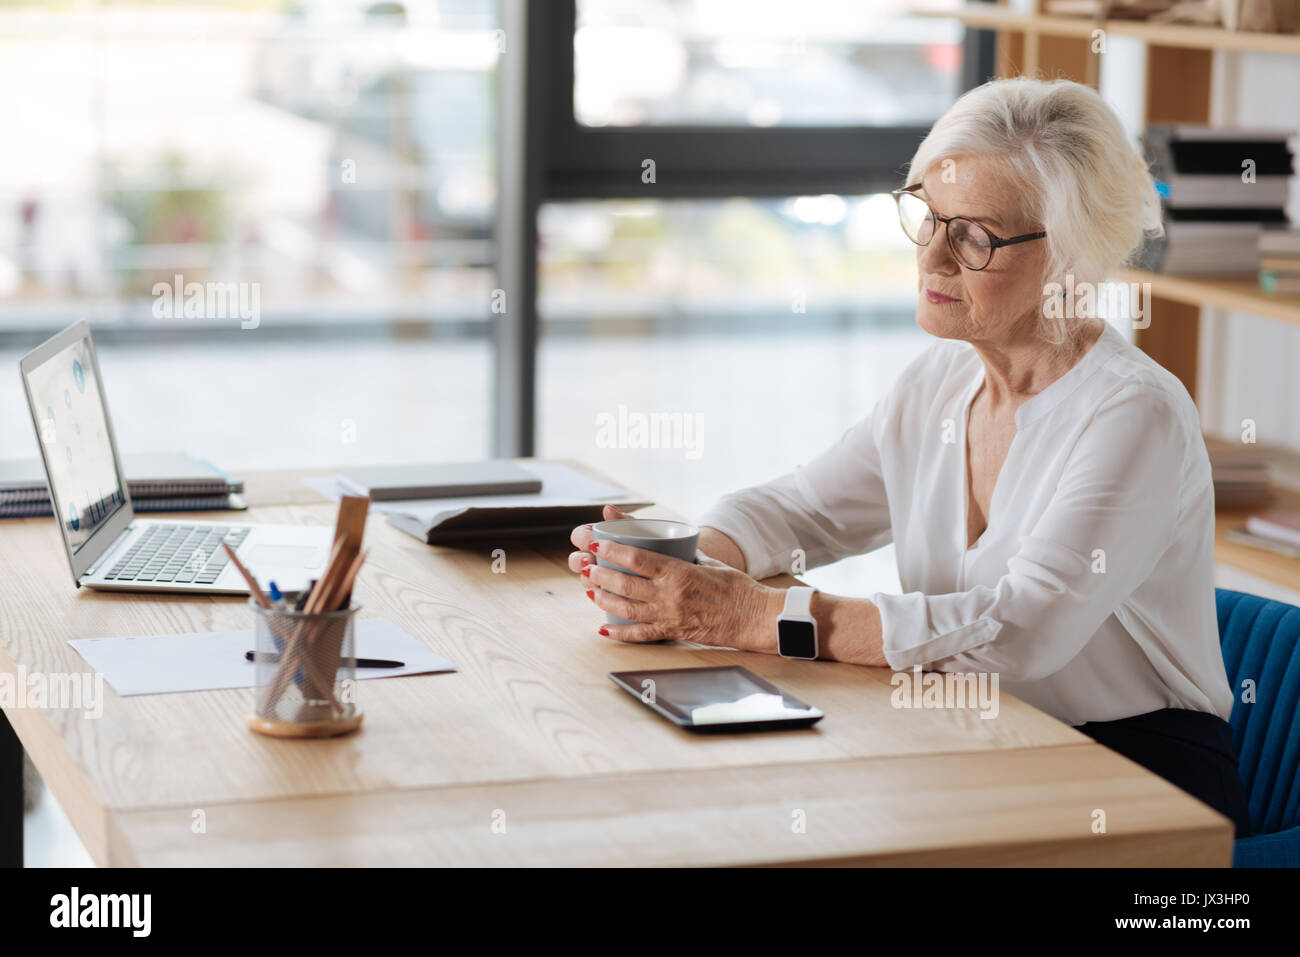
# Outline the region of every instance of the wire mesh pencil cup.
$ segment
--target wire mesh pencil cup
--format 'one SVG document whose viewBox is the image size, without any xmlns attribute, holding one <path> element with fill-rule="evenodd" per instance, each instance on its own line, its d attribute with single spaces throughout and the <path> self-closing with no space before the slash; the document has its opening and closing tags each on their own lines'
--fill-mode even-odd
<svg viewBox="0 0 1300 957">
<path fill-rule="evenodd" d="M 312 614 L 279 607 L 264 608 L 250 600 L 255 619 L 254 663 L 255 673 L 253 710 L 247 718 L 251 729 L 259 733 L 280 737 L 321 737 L 348 733 L 361 725 L 362 715 L 356 700 L 355 618 L 362 605 L 355 603 L 342 610 Z"/>
</svg>

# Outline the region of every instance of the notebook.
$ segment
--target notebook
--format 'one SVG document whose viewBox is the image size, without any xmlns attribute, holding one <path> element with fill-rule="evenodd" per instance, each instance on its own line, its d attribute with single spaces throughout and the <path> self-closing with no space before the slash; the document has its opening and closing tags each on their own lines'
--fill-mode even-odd
<svg viewBox="0 0 1300 957">
<path fill-rule="evenodd" d="M 653 503 L 633 495 L 624 489 L 601 482 L 560 463 L 529 462 L 528 468 L 542 483 L 542 491 L 528 495 L 471 496 L 392 503 L 379 503 L 373 508 L 386 514 L 389 524 L 432 545 L 447 545 L 519 537 L 546 536 L 566 538 L 574 526 L 602 520 L 603 505 L 612 503 L 628 513 Z"/>
<path fill-rule="evenodd" d="M 1300 548 L 1300 509 L 1277 508 L 1266 511 L 1248 518 L 1246 527 L 1248 532 L 1256 536 L 1285 544 L 1295 548 Z"/>
<path fill-rule="evenodd" d="M 612 504 L 628 512 L 654 504 L 647 499 L 595 479 L 563 463 L 529 461 L 523 468 L 542 485 L 541 491 L 519 495 L 480 495 L 373 502 L 370 511 L 385 514 L 389 524 L 431 545 L 447 545 L 526 536 L 558 536 L 563 540 L 575 525 L 601 521 L 604 504 Z M 337 500 L 341 491 L 337 482 L 329 478 L 307 477 L 302 483 L 325 496 Z"/>
<path fill-rule="evenodd" d="M 542 481 L 536 476 L 509 460 L 489 460 L 476 462 L 440 463 L 387 466 L 352 467 L 335 479 L 346 494 L 368 497 L 373 501 L 399 501 L 476 496 L 533 494 L 541 491 Z"/>
<path fill-rule="evenodd" d="M 136 453 L 125 457 L 124 466 L 129 491 L 137 511 L 209 510 L 245 507 L 240 495 L 244 489 L 243 482 L 229 477 L 214 466 L 178 452 Z M 0 517 L 20 517 L 52 514 L 45 474 L 40 462 L 34 459 L 0 461 Z"/>
<path fill-rule="evenodd" d="M 244 510 L 248 507 L 242 495 L 232 493 L 197 496 L 178 496 L 142 499 L 133 498 L 132 503 L 135 513 L 233 510 Z M 0 503 L 0 518 L 44 517 L 53 515 L 50 501 L 25 501 Z"/>
</svg>

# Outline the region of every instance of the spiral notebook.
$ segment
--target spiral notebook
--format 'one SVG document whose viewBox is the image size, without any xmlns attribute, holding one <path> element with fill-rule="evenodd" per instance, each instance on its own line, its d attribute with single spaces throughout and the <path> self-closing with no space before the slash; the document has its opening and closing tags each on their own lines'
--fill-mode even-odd
<svg viewBox="0 0 1300 957">
<path fill-rule="evenodd" d="M 136 512 L 239 509 L 247 507 L 240 496 L 244 489 L 242 481 L 231 478 L 213 465 L 179 452 L 163 453 L 139 453 L 125 457 L 124 466 L 129 490 Z M 38 460 L 0 461 L 0 517 L 26 517 L 52 514 L 44 470 Z"/>
</svg>

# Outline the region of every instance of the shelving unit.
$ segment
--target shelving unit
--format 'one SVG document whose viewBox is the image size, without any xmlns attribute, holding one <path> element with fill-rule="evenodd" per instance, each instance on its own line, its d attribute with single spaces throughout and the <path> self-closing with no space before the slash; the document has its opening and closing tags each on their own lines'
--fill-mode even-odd
<svg viewBox="0 0 1300 957">
<path fill-rule="evenodd" d="M 1040 13 L 1020 13 L 996 4 L 966 3 L 955 12 L 921 7 L 913 10 L 915 17 L 958 19 L 969 27 L 1024 33 L 1035 33 L 1045 36 L 1090 38 L 1094 29 L 1101 28 L 1111 35 L 1136 37 L 1151 44 L 1189 49 L 1300 54 L 1300 34 L 1273 34 L 1225 30 L 1221 28 L 1118 19 L 1096 21 L 1081 17 L 1070 17 Z"/>
<path fill-rule="evenodd" d="M 1094 30 L 1102 29 L 1108 36 L 1137 38 L 1147 44 L 1147 67 L 1143 92 L 1145 124 L 1177 123 L 1204 124 L 1210 120 L 1210 77 L 1214 51 L 1255 52 L 1296 56 L 1296 86 L 1300 88 L 1300 36 L 1233 31 L 1218 28 L 1115 19 L 1101 21 L 1042 13 L 1043 0 L 1034 0 L 1034 12 L 1018 12 L 1000 4 L 968 3 L 954 10 L 913 9 L 914 16 L 957 19 L 969 28 L 996 30 L 996 72 L 997 76 L 1034 75 L 1069 78 L 1097 88 L 1101 55 L 1092 51 Z M 1253 278 L 1196 278 L 1164 275 L 1126 268 L 1113 277 L 1120 282 L 1151 282 L 1151 323 L 1136 334 L 1138 346 L 1179 377 L 1192 395 L 1196 396 L 1200 309 L 1208 307 L 1228 309 L 1300 325 L 1300 299 L 1273 296 L 1263 292 Z M 1300 561 L 1225 540 L 1228 528 L 1243 527 L 1250 511 L 1222 510 L 1217 515 L 1216 560 L 1300 592 Z M 1300 493 L 1280 489 L 1279 502 L 1300 508 Z"/>
<path fill-rule="evenodd" d="M 1250 313 L 1259 316 L 1300 325 L 1300 299 L 1270 295 L 1262 290 L 1255 279 L 1238 277 L 1197 279 L 1183 276 L 1171 276 L 1135 269 L 1121 269 L 1113 276 L 1116 281 L 1127 283 L 1151 282 L 1152 297 L 1190 305 L 1221 308 Z"/>
<path fill-rule="evenodd" d="M 1256 510 L 1246 509 L 1221 509 L 1216 516 L 1215 560 L 1285 587 L 1293 591 L 1300 592 L 1300 559 L 1292 558 L 1226 539 L 1226 532 L 1233 528 L 1244 528 L 1248 517 Z M 1275 493 L 1278 497 L 1277 504 L 1292 508 L 1300 508 L 1300 494 L 1279 488 Z"/>
</svg>

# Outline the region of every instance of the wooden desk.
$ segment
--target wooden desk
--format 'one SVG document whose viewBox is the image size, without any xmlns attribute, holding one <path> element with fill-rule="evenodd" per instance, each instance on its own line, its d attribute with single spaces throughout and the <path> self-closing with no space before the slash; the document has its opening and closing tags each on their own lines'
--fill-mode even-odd
<svg viewBox="0 0 1300 957">
<path fill-rule="evenodd" d="M 777 863 L 1226 865 L 1231 859 L 1231 823 L 1174 787 L 1006 693 L 994 720 L 971 710 L 902 710 L 891 706 L 891 671 L 679 645 L 624 646 L 596 635 L 602 619 L 567 566 L 568 542 L 515 540 L 462 549 L 432 548 L 392 528 L 376 513 L 366 528 L 370 556 L 356 590 L 365 617 L 387 617 L 459 664 L 459 673 L 365 681 L 357 693 L 366 718 L 360 734 L 322 741 L 283 741 L 253 735 L 244 725 L 252 691 L 240 690 L 120 698 L 106 685 L 103 717 L 91 721 L 78 712 L 14 708 L 5 713 L 97 864 L 772 864 Z M 0 558 L 5 594 L 0 620 L 0 671 L 85 672 L 88 667 L 66 642 L 69 637 L 173 633 L 252 627 L 243 599 L 74 591 L 51 518 L 5 522 Z M 612 670 L 739 662 L 822 708 L 829 715 L 811 731 L 716 737 L 690 735 L 653 716 L 605 677 Z M 251 521 L 332 523 L 335 508 L 286 473 L 248 476 Z M 492 549 L 505 548 L 506 573 L 492 573 Z M 1092 833 L 1095 809 L 1106 811 L 1107 833 Z M 207 832 L 194 834 L 195 811 L 202 811 Z"/>
</svg>

